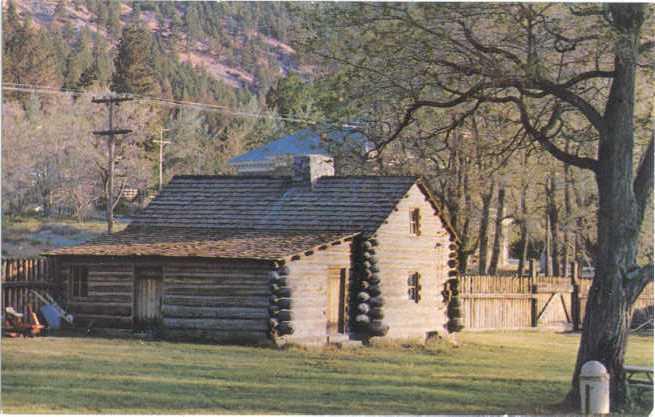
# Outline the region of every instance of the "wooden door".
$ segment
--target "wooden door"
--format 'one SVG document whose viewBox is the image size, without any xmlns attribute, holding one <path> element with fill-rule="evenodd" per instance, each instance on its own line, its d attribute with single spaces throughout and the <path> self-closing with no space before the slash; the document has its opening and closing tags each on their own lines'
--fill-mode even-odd
<svg viewBox="0 0 655 417">
<path fill-rule="evenodd" d="M 134 318 L 136 327 L 141 328 L 152 327 L 157 325 L 161 318 L 161 309 L 162 287 L 163 276 L 161 267 L 141 267 L 136 269 L 135 276 Z"/>
<path fill-rule="evenodd" d="M 331 267 L 328 269 L 327 292 L 327 306 L 326 310 L 327 322 L 327 330 L 328 334 L 345 333 L 346 327 L 346 313 L 347 269 L 338 267 Z"/>
</svg>

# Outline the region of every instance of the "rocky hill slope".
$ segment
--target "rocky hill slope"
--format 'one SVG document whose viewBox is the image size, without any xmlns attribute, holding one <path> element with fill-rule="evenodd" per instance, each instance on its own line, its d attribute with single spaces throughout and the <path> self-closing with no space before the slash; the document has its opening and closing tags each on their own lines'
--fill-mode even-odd
<svg viewBox="0 0 655 417">
<path fill-rule="evenodd" d="M 156 2 L 136 2 L 92 0 L 13 0 L 21 19 L 30 16 L 35 27 L 55 31 L 80 32 L 84 28 L 101 35 L 112 46 L 116 46 L 123 26 L 136 17 L 153 32 L 154 37 L 176 55 L 179 60 L 201 68 L 213 77 L 232 87 L 245 88 L 256 93 L 264 93 L 273 81 L 299 68 L 296 53 L 286 42 L 286 35 L 292 20 L 283 3 Z M 72 47 L 77 38 L 72 37 L 68 39 Z M 3 9 L 7 7 L 8 0 L 3 0 Z"/>
</svg>

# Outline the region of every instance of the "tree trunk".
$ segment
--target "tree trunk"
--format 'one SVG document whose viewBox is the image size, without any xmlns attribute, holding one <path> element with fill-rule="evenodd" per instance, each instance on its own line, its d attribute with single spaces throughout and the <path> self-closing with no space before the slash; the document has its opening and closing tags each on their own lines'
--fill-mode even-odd
<svg viewBox="0 0 655 417">
<path fill-rule="evenodd" d="M 479 236 L 479 275 L 486 275 L 487 271 L 488 240 L 488 233 L 490 212 L 490 208 L 493 196 L 495 186 L 495 182 L 492 181 L 488 192 L 482 194 L 482 209 Z"/>
<path fill-rule="evenodd" d="M 565 164 L 564 167 L 564 174 L 565 178 L 564 189 L 565 218 L 564 233 L 562 249 L 562 262 L 561 267 L 562 275 L 569 276 L 569 266 L 571 262 L 572 245 L 571 244 L 572 205 L 571 188 L 571 170 L 570 166 Z M 569 144 L 567 140 L 567 145 L 566 150 L 569 151 Z"/>
<path fill-rule="evenodd" d="M 544 247 L 544 273 L 547 277 L 552 275 L 551 252 L 551 236 L 550 217 L 547 211 L 546 213 L 545 220 L 546 220 L 544 242 L 545 240 Z"/>
<path fill-rule="evenodd" d="M 559 268 L 559 221 L 558 210 L 556 202 L 556 186 L 554 173 L 551 172 L 548 180 L 549 184 L 547 194 L 547 201 L 548 203 L 547 214 L 549 218 L 550 234 L 550 247 L 549 247 L 551 258 L 551 271 L 553 276 L 559 276 L 560 273 Z"/>
<path fill-rule="evenodd" d="M 598 251 L 595 263 L 595 274 L 588 298 L 583 325 L 583 331 L 569 397 L 579 402 L 578 383 L 579 372 L 583 364 L 591 360 L 597 360 L 604 364 L 610 375 L 610 401 L 612 409 L 617 410 L 624 408 L 626 398 L 624 361 L 632 304 L 652 277 L 652 265 L 641 269 L 635 266 L 639 234 L 645 208 L 653 189 L 653 146 L 652 139 L 634 181 L 633 174 L 635 76 L 638 54 L 640 29 L 645 15 L 645 5 L 610 5 L 613 24 L 616 28 L 614 77 L 603 118 L 605 127 L 600 133 L 596 178 L 599 198 L 598 217 Z"/>
<path fill-rule="evenodd" d="M 523 186 L 521 191 L 520 206 L 521 217 L 520 230 L 521 253 L 517 272 L 518 276 L 522 276 L 527 264 L 528 254 L 528 225 L 527 194 L 528 187 L 526 182 Z"/>
<path fill-rule="evenodd" d="M 493 243 L 492 254 L 489 267 L 489 275 L 496 275 L 498 269 L 500 257 L 501 245 L 503 238 L 503 229 L 502 224 L 504 217 L 504 209 L 505 189 L 503 185 L 501 185 L 498 192 L 497 211 L 495 226 L 494 242 Z"/>
</svg>

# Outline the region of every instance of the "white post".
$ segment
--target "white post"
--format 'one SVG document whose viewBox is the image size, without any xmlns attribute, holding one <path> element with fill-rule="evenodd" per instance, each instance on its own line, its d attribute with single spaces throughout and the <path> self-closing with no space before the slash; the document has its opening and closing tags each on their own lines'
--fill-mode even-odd
<svg viewBox="0 0 655 417">
<path fill-rule="evenodd" d="M 580 388 L 581 410 L 582 414 L 609 414 L 610 410 L 609 383 L 609 375 L 603 364 L 597 361 L 588 361 L 581 368 L 579 384 Z"/>
</svg>

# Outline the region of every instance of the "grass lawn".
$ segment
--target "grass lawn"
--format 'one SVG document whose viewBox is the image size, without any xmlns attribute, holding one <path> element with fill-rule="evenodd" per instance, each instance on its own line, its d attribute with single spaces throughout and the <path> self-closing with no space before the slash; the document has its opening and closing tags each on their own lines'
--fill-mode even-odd
<svg viewBox="0 0 655 417">
<path fill-rule="evenodd" d="M 526 413 L 551 413 L 567 391 L 579 339 L 579 335 L 533 332 L 464 333 L 459 335 L 460 347 L 454 347 L 443 342 L 426 347 L 379 346 L 336 349 L 276 349 L 114 339 L 57 337 L 2 340 L 2 409 L 9 413 L 147 413 L 260 414 L 264 413 L 345 414 Z M 653 366 L 653 337 L 631 336 L 626 363 Z"/>
</svg>

